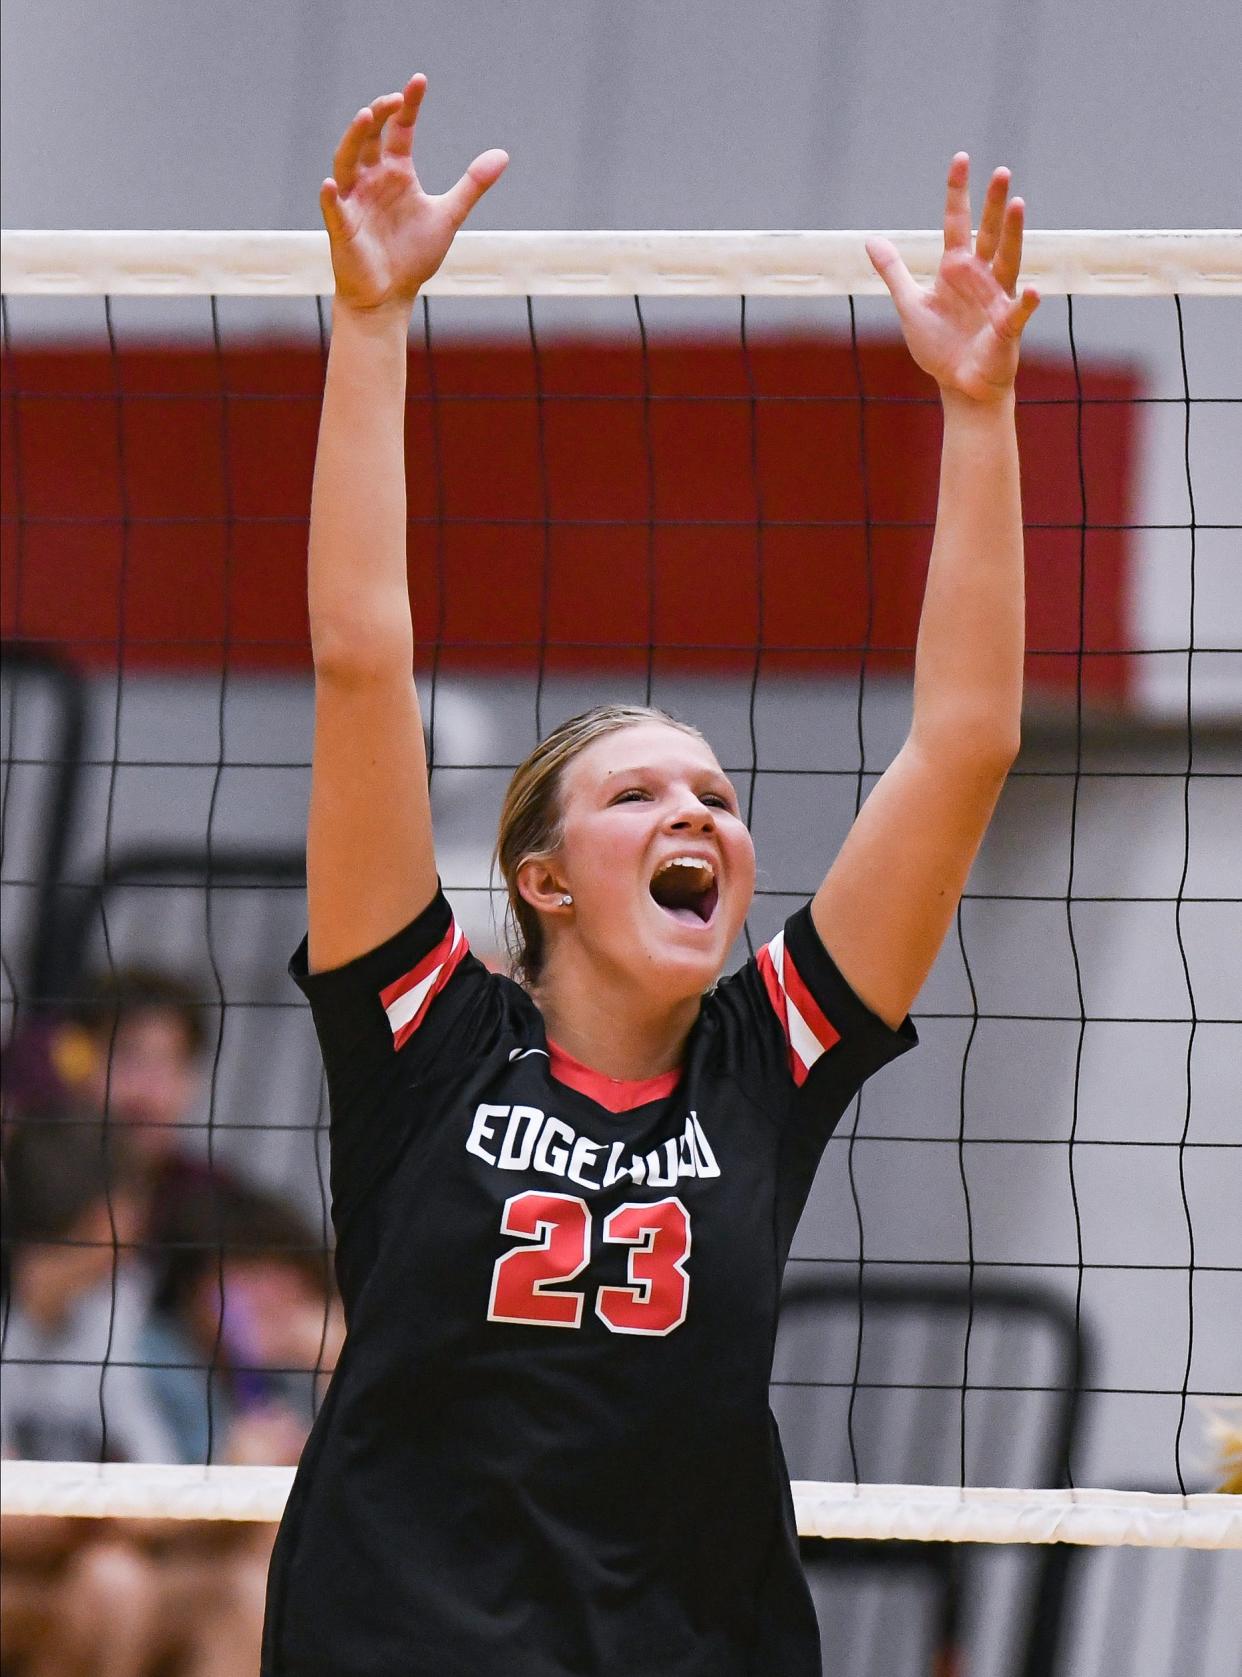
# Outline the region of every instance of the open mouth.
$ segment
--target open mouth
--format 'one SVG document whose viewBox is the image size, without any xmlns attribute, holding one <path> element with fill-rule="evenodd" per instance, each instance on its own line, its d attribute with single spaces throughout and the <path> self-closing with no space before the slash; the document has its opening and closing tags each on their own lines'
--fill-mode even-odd
<svg viewBox="0 0 1242 1677">
<path fill-rule="evenodd" d="M 651 882 L 650 891 L 655 902 L 673 918 L 684 924 L 695 925 L 706 924 L 711 921 L 719 899 L 719 889 L 714 868 L 711 863 L 701 858 L 689 857 L 673 857 L 661 865 Z"/>
</svg>

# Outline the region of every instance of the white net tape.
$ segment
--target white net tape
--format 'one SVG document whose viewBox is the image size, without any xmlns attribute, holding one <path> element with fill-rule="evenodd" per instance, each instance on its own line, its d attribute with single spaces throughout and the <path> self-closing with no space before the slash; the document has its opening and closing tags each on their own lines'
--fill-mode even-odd
<svg viewBox="0 0 1242 1677">
<path fill-rule="evenodd" d="M 1102 1490 L 1034 1490 L 838 1484 L 795 1482 L 793 1488 L 800 1535 L 811 1537 L 966 1542 L 999 1544 L 1063 1542 L 1084 1545 L 1127 1545 L 1164 1548 L 1242 1549 L 1242 1499 L 1220 1494 L 1180 1495 Z"/>
<path fill-rule="evenodd" d="M 848 231 L 467 232 L 458 236 L 440 272 L 423 288 L 432 296 L 811 296 L 879 294 L 884 290 L 865 253 L 866 232 Z M 6 231 L 0 249 L 0 287 L 8 295 L 192 295 L 301 296 L 331 293 L 332 279 L 326 235 L 316 232 L 172 231 L 35 231 Z M 1242 295 L 1242 233 L 1231 231 L 1034 231 L 1025 236 L 1022 280 L 1051 295 Z M 890 233 L 917 279 L 931 279 L 943 247 L 938 231 L 900 231 Z"/>
<path fill-rule="evenodd" d="M 1001 1544 L 1054 1542 L 1188 1549 L 1242 1549 L 1242 1498 L 1216 1494 L 1179 1495 L 1099 1490 L 1024 1490 L 793 1482 L 798 1531 L 804 1537 Z M 0 1513 L 25 1515 L 273 1521 L 281 1516 L 294 1470 L 272 1467 L 109 1465 L 6 1461 L 0 1474 Z"/>
</svg>

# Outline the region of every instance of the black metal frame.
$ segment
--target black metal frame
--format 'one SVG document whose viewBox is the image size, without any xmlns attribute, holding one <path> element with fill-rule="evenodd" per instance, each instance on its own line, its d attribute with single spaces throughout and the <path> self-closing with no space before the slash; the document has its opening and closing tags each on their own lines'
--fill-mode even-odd
<svg viewBox="0 0 1242 1677">
<path fill-rule="evenodd" d="M 1222 1667 L 1214 1665 L 1210 1674 L 1204 1658 L 1204 1618 L 1210 1626 L 1221 1601 L 1236 1602 L 1237 1590 L 1227 1594 L 1230 1580 L 1220 1581 L 1234 1557 L 1223 1550 L 1183 1550 L 1126 1545 L 1114 1551 L 1114 1564 L 1118 1569 L 1102 1608 L 1111 1667 L 1095 1666 L 1096 1677 L 1109 1677 L 1137 1646 L 1140 1626 L 1131 1619 L 1137 1598 L 1144 1593 L 1148 1568 L 1179 1563 L 1185 1569 L 1179 1593 L 1167 1595 L 1164 1605 L 1176 1618 L 1176 1633 L 1173 1640 L 1178 1662 L 1176 1677 L 1219 1677 Z M 1089 1587 L 1091 1569 L 1103 1562 L 1103 1546 L 1075 1550 L 1076 1564 L 1068 1580 L 1065 1601 L 1067 1634 L 1081 1630 L 1082 1592 Z M 1147 1483 L 1114 1485 L 1118 1491 L 1179 1496 L 1185 1494 L 1177 1483 Z M 1193 1580 L 1193 1569 L 1213 1568 L 1210 1593 L 1200 1595 Z M 1242 1671 L 1242 1654 L 1235 1669 Z"/>
<path fill-rule="evenodd" d="M 26 1006 L 36 1010 L 54 1001 L 63 972 L 60 931 L 65 911 L 64 867 L 77 819 L 87 712 L 85 684 L 81 674 L 49 647 L 36 642 L 9 640 L 0 643 L 0 656 L 6 677 L 15 685 L 10 703 L 16 704 L 16 685 L 30 675 L 47 682 L 54 694 L 57 713 L 57 735 L 48 768 L 51 775 L 46 808 L 39 821 L 42 838 L 31 939 L 24 954 Z"/>
<path fill-rule="evenodd" d="M 1091 1355 L 1089 1337 L 1073 1308 L 1052 1291 L 985 1280 L 969 1285 L 913 1278 L 886 1280 L 848 1278 L 799 1270 L 787 1277 L 782 1300 L 782 1319 L 801 1312 L 856 1316 L 861 1308 L 871 1320 L 884 1313 L 962 1315 L 969 1309 L 975 1321 L 991 1316 L 1044 1324 L 1061 1351 L 1056 1422 L 1050 1430 L 1038 1488 L 1056 1488 L 1066 1482 L 1073 1443 L 1081 1421 Z M 800 1547 L 807 1569 L 861 1569 L 924 1573 L 937 1591 L 936 1631 L 929 1669 L 935 1677 L 961 1677 L 960 1613 L 970 1558 L 959 1544 L 803 1539 Z M 1048 1544 L 1041 1547 L 1029 1618 L 1019 1657 L 1019 1677 L 1055 1677 L 1070 1573 L 1076 1553 L 1071 1544 Z"/>
<path fill-rule="evenodd" d="M 81 891 L 62 924 L 64 995 L 72 994 L 74 984 L 81 981 L 90 965 L 87 956 L 93 927 L 110 893 L 118 888 L 149 883 L 179 884 L 208 891 L 217 886 L 226 888 L 240 884 L 293 886 L 305 884 L 304 851 L 199 848 L 192 846 L 136 846 L 110 858 L 94 882 Z"/>
</svg>

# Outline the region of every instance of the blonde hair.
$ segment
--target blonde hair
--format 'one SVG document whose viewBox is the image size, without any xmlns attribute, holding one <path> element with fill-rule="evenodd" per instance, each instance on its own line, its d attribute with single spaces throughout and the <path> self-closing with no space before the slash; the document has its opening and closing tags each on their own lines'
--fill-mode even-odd
<svg viewBox="0 0 1242 1677">
<path fill-rule="evenodd" d="M 1242 1496 L 1242 1407 L 1231 1405 L 1231 1413 L 1218 1413 L 1209 1417 L 1209 1431 L 1218 1452 L 1217 1472 L 1221 1480 L 1216 1487 L 1217 1491 Z"/>
<path fill-rule="evenodd" d="M 505 935 L 513 975 L 529 987 L 538 983 L 545 959 L 544 931 L 538 913 L 519 893 L 517 877 L 521 864 L 530 859 L 543 859 L 555 853 L 562 841 L 561 789 L 566 768 L 580 753 L 600 737 L 640 724 L 658 723 L 674 727 L 702 741 L 701 731 L 660 709 L 644 705 L 612 704 L 597 706 L 567 720 L 550 733 L 514 771 L 502 807 L 493 862 L 504 880 L 507 896 Z"/>
</svg>

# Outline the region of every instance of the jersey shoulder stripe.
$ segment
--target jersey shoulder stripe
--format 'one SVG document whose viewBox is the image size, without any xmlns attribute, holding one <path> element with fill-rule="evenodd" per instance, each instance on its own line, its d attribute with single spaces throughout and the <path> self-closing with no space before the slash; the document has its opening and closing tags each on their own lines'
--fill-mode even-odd
<svg viewBox="0 0 1242 1677">
<path fill-rule="evenodd" d="M 379 997 L 392 1033 L 394 1051 L 401 1049 L 421 1024 L 433 1000 L 445 987 L 470 947 L 454 917 L 441 941 L 410 970 L 380 990 Z"/>
<path fill-rule="evenodd" d="M 828 1020 L 803 979 L 785 945 L 785 935 L 783 930 L 758 952 L 756 959 L 769 1001 L 780 1023 L 788 1045 L 790 1070 L 796 1085 L 801 1086 L 820 1057 L 840 1040 L 840 1034 Z"/>
</svg>

